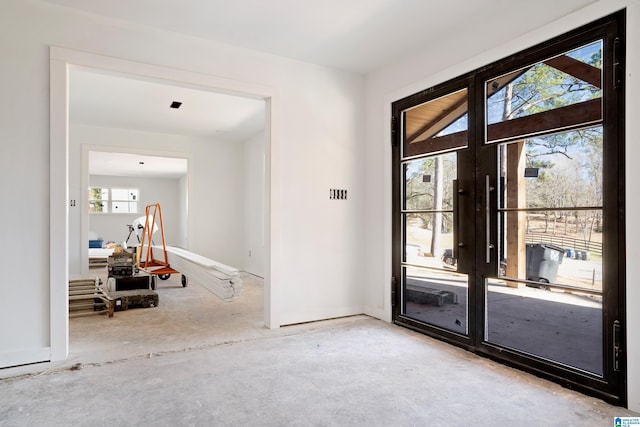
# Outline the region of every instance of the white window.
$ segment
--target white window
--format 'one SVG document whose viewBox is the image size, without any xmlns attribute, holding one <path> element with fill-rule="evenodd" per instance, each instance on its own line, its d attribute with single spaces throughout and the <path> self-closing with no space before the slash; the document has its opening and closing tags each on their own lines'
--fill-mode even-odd
<svg viewBox="0 0 640 427">
<path fill-rule="evenodd" d="M 89 213 L 138 213 L 139 189 L 107 188 L 93 187 L 89 189 Z"/>
</svg>

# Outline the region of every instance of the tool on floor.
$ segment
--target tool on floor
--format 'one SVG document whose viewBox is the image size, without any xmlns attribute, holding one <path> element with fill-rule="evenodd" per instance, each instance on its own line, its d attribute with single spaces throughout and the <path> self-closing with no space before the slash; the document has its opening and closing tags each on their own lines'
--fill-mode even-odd
<svg viewBox="0 0 640 427">
<path fill-rule="evenodd" d="M 144 271 L 139 270 L 136 260 L 136 254 L 131 252 L 124 251 L 120 252 L 116 252 L 108 258 L 108 268 L 107 291 L 124 291 L 142 289 L 155 289 L 155 277 Z"/>
<path fill-rule="evenodd" d="M 135 254 L 128 252 L 115 252 L 110 256 L 108 258 L 108 264 L 107 268 L 109 277 L 128 277 L 133 276 L 138 269 L 135 260 Z"/>
<path fill-rule="evenodd" d="M 159 297 L 156 292 L 146 289 L 134 289 L 130 290 L 119 291 L 108 293 L 113 300 L 113 309 L 116 311 L 123 311 L 133 307 L 140 307 L 144 308 L 155 307 L 159 306 Z"/>
</svg>

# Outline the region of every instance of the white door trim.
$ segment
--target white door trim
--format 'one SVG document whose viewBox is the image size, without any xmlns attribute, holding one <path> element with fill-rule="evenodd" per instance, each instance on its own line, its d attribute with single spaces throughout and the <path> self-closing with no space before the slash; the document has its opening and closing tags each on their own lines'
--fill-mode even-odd
<svg viewBox="0 0 640 427">
<path fill-rule="evenodd" d="M 274 249 L 278 244 L 278 216 L 273 208 L 279 198 L 277 193 L 279 176 L 277 125 L 279 120 L 277 96 L 274 89 L 266 86 L 243 82 L 185 70 L 137 62 L 59 47 L 51 45 L 50 50 L 50 345 L 52 362 L 68 358 L 69 348 L 68 294 L 69 264 L 69 162 L 68 79 L 70 67 L 86 67 L 107 72 L 134 75 L 149 80 L 156 80 L 241 96 L 265 100 L 266 108 L 265 152 L 266 156 L 265 185 L 265 236 L 266 242 L 264 290 L 264 323 L 267 328 L 276 328 L 280 327 L 277 306 L 277 266 L 282 264 L 276 259 L 278 251 Z"/>
</svg>

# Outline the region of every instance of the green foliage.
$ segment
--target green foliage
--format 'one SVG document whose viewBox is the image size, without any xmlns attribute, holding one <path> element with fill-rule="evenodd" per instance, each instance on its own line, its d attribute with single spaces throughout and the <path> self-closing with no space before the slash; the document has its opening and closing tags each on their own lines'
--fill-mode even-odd
<svg viewBox="0 0 640 427">
<path fill-rule="evenodd" d="M 487 105 L 489 123 L 493 123 L 543 112 L 601 97 L 603 93 L 601 89 L 572 75 L 548 65 L 544 62 L 540 62 L 522 70 L 520 75 L 507 85 L 488 96 Z M 567 53 L 566 56 L 576 59 L 599 69 L 602 67 L 602 51 L 600 41 Z"/>
<path fill-rule="evenodd" d="M 100 188 L 90 188 L 89 190 L 90 192 L 89 199 L 92 200 L 102 200 L 102 189 Z"/>
<path fill-rule="evenodd" d="M 527 179 L 527 203 L 529 207 L 555 207 L 598 206 L 602 205 L 602 163 L 603 143 L 602 126 L 596 126 L 569 131 L 561 131 L 541 136 L 527 138 L 525 145 L 526 166 L 540 169 L 537 179 Z M 494 94 L 488 101 L 488 109 L 493 108 L 493 122 L 531 115 L 602 97 L 602 90 L 596 86 L 541 62 L 530 67 L 506 86 Z M 602 70 L 602 51 L 600 41 L 566 54 L 570 57 Z M 497 108 L 503 109 L 498 113 Z"/>
</svg>

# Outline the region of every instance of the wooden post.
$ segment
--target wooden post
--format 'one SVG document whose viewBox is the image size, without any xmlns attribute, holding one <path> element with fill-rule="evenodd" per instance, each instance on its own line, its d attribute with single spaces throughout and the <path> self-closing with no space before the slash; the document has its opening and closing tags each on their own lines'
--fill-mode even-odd
<svg viewBox="0 0 640 427">
<path fill-rule="evenodd" d="M 505 226 L 507 267 L 506 272 L 507 276 L 526 280 L 526 212 L 507 212 Z M 518 141 L 507 145 L 506 192 L 506 208 L 526 208 L 526 184 L 524 176 L 525 163 L 524 146 L 524 141 Z M 510 287 L 521 287 L 525 285 L 516 282 L 507 282 Z"/>
</svg>

